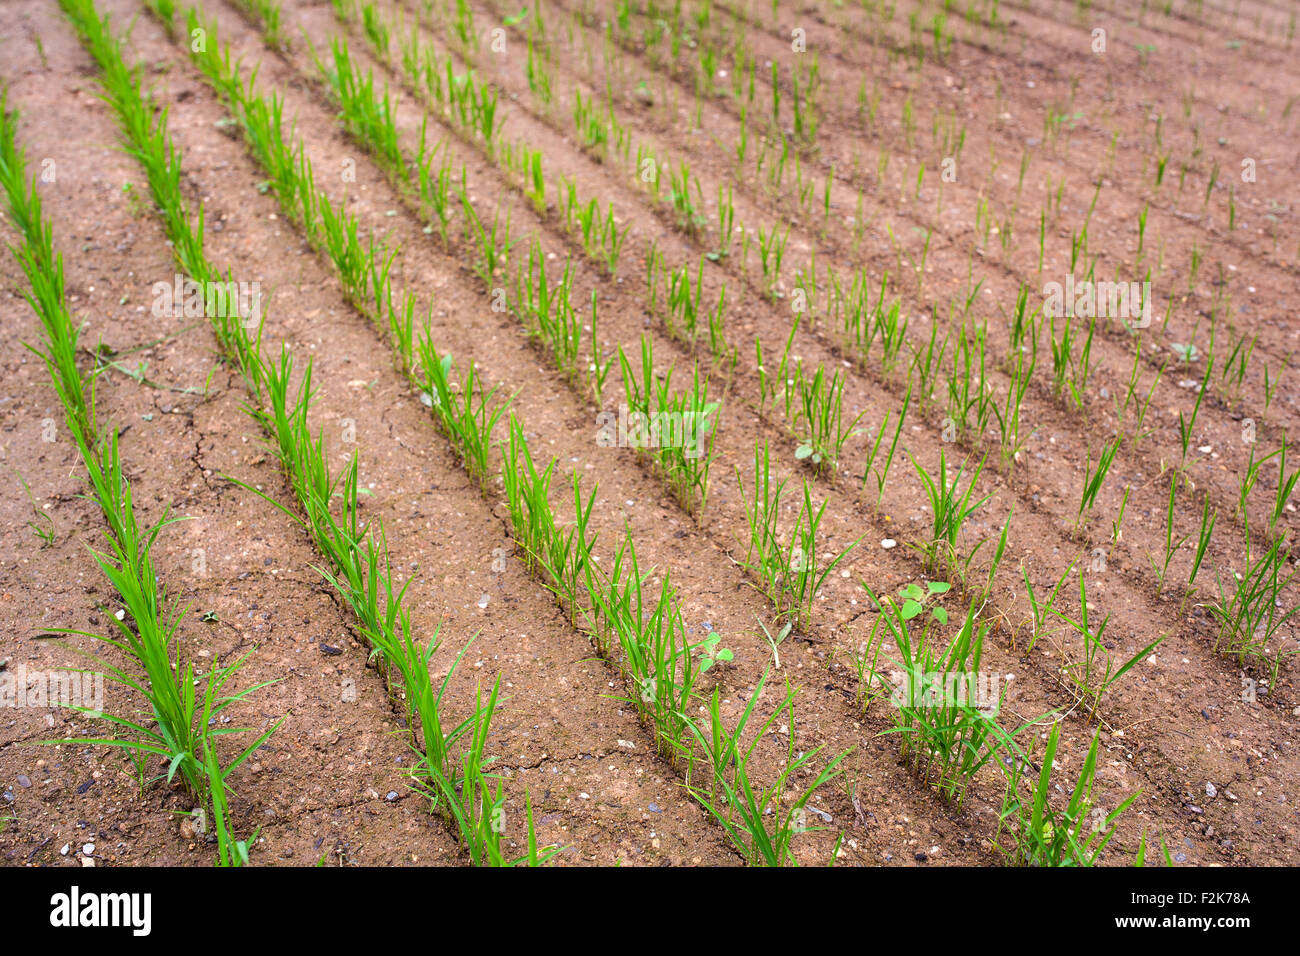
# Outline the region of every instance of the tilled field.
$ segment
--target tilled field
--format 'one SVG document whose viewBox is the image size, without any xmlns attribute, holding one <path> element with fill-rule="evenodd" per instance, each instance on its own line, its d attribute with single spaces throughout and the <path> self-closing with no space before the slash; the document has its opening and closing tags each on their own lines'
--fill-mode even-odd
<svg viewBox="0 0 1300 956">
<path fill-rule="evenodd" d="M 1300 299 L 1300 87 L 1293 6 L 1277 3 L 592 3 L 393 2 L 17 0 L 0 7 L 0 78 L 7 86 L 6 210 L 0 533 L 0 858 L 9 865 L 412 864 L 1060 864 L 1278 865 L 1299 863 L 1294 492 L 1300 459 L 1286 441 L 1298 412 L 1289 303 Z M 30 688 L 81 667 L 124 675 L 85 704 L 119 723 L 52 706 Z M 158 702 L 168 684 L 199 695 L 179 742 L 115 747 L 174 726 Z M 256 305 L 234 315 L 205 292 L 224 278 L 251 289 Z M 31 179 L 62 275 L 22 212 Z M 248 691 L 217 716 L 203 713 L 203 692 L 238 659 L 218 697 Z M 168 666 L 147 673 L 138 649 L 157 633 Z"/>
</svg>

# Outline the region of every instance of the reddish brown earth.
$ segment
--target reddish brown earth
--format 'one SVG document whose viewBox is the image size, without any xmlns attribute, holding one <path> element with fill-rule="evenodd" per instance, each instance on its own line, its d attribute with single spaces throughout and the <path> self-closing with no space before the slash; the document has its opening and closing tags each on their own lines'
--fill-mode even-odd
<svg viewBox="0 0 1300 956">
<path fill-rule="evenodd" d="M 989 606 L 984 669 L 1016 677 L 1002 722 L 1013 728 L 1056 709 L 1064 714 L 1058 768 L 1067 789 L 1100 725 L 1096 804 L 1110 809 L 1140 789 L 1102 861 L 1130 863 L 1142 837 L 1165 840 L 1178 865 L 1300 863 L 1300 694 L 1291 657 L 1265 694 L 1242 694 L 1266 676 L 1217 653 L 1206 609 L 1214 575 L 1239 569 L 1247 532 L 1233 512 L 1248 453 L 1241 420 L 1256 421 L 1260 449 L 1275 449 L 1297 423 L 1292 304 L 1300 299 L 1298 69 L 1280 5 L 1175 5 L 1174 16 L 1094 3 L 1083 20 L 1070 3 L 998 4 L 1000 28 L 953 14 L 956 41 L 944 60 L 908 61 L 908 2 L 885 24 L 850 4 L 717 3 L 697 41 L 729 34 L 738 21 L 758 62 L 756 103 L 770 104 L 768 60 L 790 61 L 790 30 L 801 27 L 821 72 L 818 145 L 801 160 L 819 195 L 805 211 L 790 180 L 776 188 L 734 157 L 742 121 L 727 78 L 696 104 L 692 46 L 674 61 L 641 45 L 642 7 L 604 65 L 601 38 L 613 4 L 545 2 L 557 105 L 538 103 L 523 72 L 524 26 L 507 26 L 508 54 L 478 50 L 473 67 L 502 92 L 503 139 L 541 149 L 549 178 L 567 177 L 632 227 L 615 276 L 588 259 L 555 205 L 539 216 L 513 174 L 431 114 L 483 217 L 509 209 L 516 232 L 577 263 L 576 302 L 599 290 L 602 342 L 631 349 L 643 332 L 653 337 L 658 365 L 686 370 L 709 355 L 672 338 L 644 301 L 645 260 L 652 242 L 670 264 L 693 263 L 714 244 L 678 228 L 667 205 L 656 207 L 621 156 L 593 157 L 576 142 L 568 97 L 612 90 L 617 121 L 658 156 L 689 160 L 713 223 L 719 184 L 733 188 L 736 222 L 751 231 L 789 225 L 783 290 L 815 252 L 819 269 L 909 272 L 900 294 L 918 348 L 981 279 L 970 320 L 989 320 L 992 387 L 1005 393 L 1009 314 L 1018 292 L 1069 271 L 1070 244 L 1102 182 L 1088 237 L 1098 276 L 1133 275 L 1139 213 L 1148 206 L 1145 247 L 1159 304 L 1138 361 L 1142 394 L 1157 380 L 1143 442 L 1122 447 L 1088 525 L 1072 531 L 1088 457 L 1121 425 L 1110 397 L 1126 391 L 1135 341 L 1100 321 L 1082 409 L 1056 398 L 1043 356 L 1021 412 L 1035 432 L 1010 470 L 995 470 L 996 436 L 963 435 L 948 456 L 993 453 L 978 488 L 993 496 L 964 529 L 965 551 L 1013 521 Z M 254 863 L 461 864 L 467 859 L 407 780 L 412 753 L 348 613 L 316 571 L 311 540 L 280 511 L 224 478 L 226 474 L 284 500 L 288 489 L 204 323 L 152 317 L 150 287 L 176 272 L 158 221 L 122 187 L 145 188 L 98 93 L 93 64 L 53 4 L 18 0 L 0 10 L 0 69 L 30 162 L 53 158 L 58 179 L 41 187 L 85 343 L 113 348 L 118 365 L 98 377 L 101 418 L 116 423 L 143 519 L 185 515 L 159 538 L 158 575 L 191 611 L 181 629 L 183 653 L 205 660 L 249 653 L 244 680 L 281 682 L 252 696 L 236 718 L 260 730 L 286 719 L 261 752 L 232 776 L 236 829 L 262 828 Z M 315 361 L 316 417 L 336 462 L 358 453 L 368 515 L 383 518 L 396 569 L 419 573 L 407 601 L 420 634 L 441 626 L 440 669 L 474 639 L 448 690 L 454 712 L 471 708 L 477 686 L 501 675 L 505 698 L 490 739 L 516 821 L 530 793 L 542 843 L 562 846 L 559 864 L 717 865 L 742 862 L 722 828 L 696 803 L 628 706 L 618 676 L 513 556 L 497 574 L 496 549 L 512 550 L 504 503 L 466 477 L 371 326 L 347 305 L 331 267 L 285 219 L 204 78 L 135 0 L 105 0 L 119 27 L 136 17 L 127 47 L 169 111 L 169 131 L 184 155 L 186 197 L 206 209 L 208 258 L 273 290 L 266 334 Z M 737 468 L 748 486 L 755 441 L 771 440 L 781 474 L 813 478 L 781 413 L 761 408 L 752 339 L 778 350 L 791 329 L 789 302 L 765 298 L 756 249 L 706 264 L 705 303 L 727 285 L 727 336 L 739 351 L 726 391 L 707 509 L 697 523 L 629 450 L 596 447 L 594 402 L 568 383 L 508 314 L 493 313 L 462 239 L 442 246 L 376 163 L 341 129 L 310 56 L 336 35 L 399 96 L 398 129 L 413 151 L 424 115 L 399 70 L 372 58 L 359 23 L 340 24 L 329 3 L 284 0 L 285 50 L 267 50 L 256 23 L 236 0 L 212 0 L 204 12 L 295 121 L 323 190 L 400 248 L 396 283 L 433 300 L 432 339 L 511 394 L 534 452 L 557 457 L 556 512 L 570 515 L 568 471 L 599 488 L 592 521 L 604 556 L 628 527 L 644 564 L 670 570 L 688 624 L 720 633 L 736 658 L 706 675 L 733 721 L 774 659 L 757 625 L 773 613 L 742 570 L 746 529 Z M 991 767 L 976 777 L 964 807 L 952 808 L 902 763 L 885 703 L 863 710 L 854 658 L 877 618 L 860 582 L 883 594 L 924 576 L 912 543 L 927 529 L 926 497 L 903 448 L 932 470 L 943 448 L 944 397 L 911 415 L 879 509 L 858 480 L 885 410 L 898 414 L 909 379 L 851 355 L 825 321 L 799 327 L 792 354 L 846 375 L 845 415 L 866 413 L 834 483 L 818 478 L 828 553 L 862 539 L 817 598 L 811 628 L 784 643 L 764 701 L 770 712 L 781 677 L 799 688 L 793 732 L 798 748 L 847 752 L 846 773 L 812 800 L 833 822 L 795 841 L 801 863 L 825 863 L 842 834 L 840 864 L 994 864 L 1001 777 Z M 71 667 L 95 641 L 45 637 L 51 628 L 103 630 L 115 607 L 91 556 L 103 519 L 79 494 L 82 472 L 44 368 L 20 343 L 40 338 L 14 258 L 4 257 L 0 457 L 9 494 L 0 499 L 0 656 L 10 670 Z M 36 742 L 86 731 L 84 718 L 33 708 L 0 711 L 0 861 L 72 865 L 89 842 L 100 864 L 210 864 L 213 851 L 183 828 L 181 794 L 157 784 L 143 790 L 115 750 Z M 1207 392 L 1193 434 L 1192 493 L 1179 498 L 1174 527 L 1195 540 L 1204 493 L 1221 516 L 1195 594 L 1158 588 L 1146 555 L 1164 553 L 1167 464 L 1179 460 L 1178 413 L 1190 414 L 1205 359 L 1181 367 L 1170 345 L 1205 341 L 1212 308 L 1228 295 L 1235 329 L 1259 340 L 1242 388 Z M 1113 687 L 1091 723 L 1059 674 L 1079 646 L 1058 627 L 1025 652 L 1029 612 L 1021 566 L 1040 592 L 1102 545 L 1108 560 L 1086 582 L 1120 660 L 1164 634 L 1164 643 Z M 931 134 L 934 115 L 966 130 L 956 180 L 938 185 L 943 149 Z M 982 201 L 1015 224 L 1011 246 L 980 241 L 976 211 Z M 1255 543 L 1277 478 L 1266 473 L 1249 505 Z M 758 775 L 775 776 L 786 740 L 778 733 L 758 748 Z M 474 1 L 481 36 L 519 10 Z M 55 533 L 49 547 L 36 538 L 22 477 Z M 450 28 L 437 19 L 421 37 L 446 54 Z M 1188 546 L 1174 557 L 1169 580 L 1186 582 L 1193 556 Z M 1045 141 L 1047 110 L 1080 117 Z M 1109 542 L 1125 486 L 1132 486 L 1120 542 Z M 1297 635 L 1286 626 L 1270 650 L 1294 655 Z M 1162 187 L 1153 188 L 1156 153 L 1172 155 Z M 1258 182 L 1239 182 L 1242 157 L 1257 159 Z M 1038 212 L 1051 205 L 1040 273 Z M 879 101 L 872 120 L 856 99 L 860 84 Z M 1072 575 L 1062 606 L 1077 617 L 1079 588 Z M 1106 53 L 1089 49 L 1092 27 L 1108 29 Z M 931 230 L 923 283 L 906 263 L 920 258 Z M 831 174 L 830 217 L 822 221 L 820 189 Z M 1045 722 L 1021 741 L 1041 754 Z M 1228 182 L 1234 182 L 1235 228 L 1228 229 Z M 1196 283 L 1188 283 L 1193 248 L 1203 257 Z M 1224 184 L 1203 200 L 1214 163 Z M 1266 404 L 1263 366 L 1279 386 Z M 376 5 L 412 15 L 415 1 Z M 356 183 L 332 173 L 355 161 Z M 991 542 L 973 565 L 982 582 Z M 1160 146 L 1150 116 L 1165 116 Z M 1033 158 L 1018 189 L 1022 153 Z"/>
</svg>

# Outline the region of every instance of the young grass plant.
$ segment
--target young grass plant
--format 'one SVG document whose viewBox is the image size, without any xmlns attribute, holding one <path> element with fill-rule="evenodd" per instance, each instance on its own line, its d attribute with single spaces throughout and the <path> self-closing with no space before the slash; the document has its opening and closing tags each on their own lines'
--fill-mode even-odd
<svg viewBox="0 0 1300 956">
<path fill-rule="evenodd" d="M 1010 469 L 1019 458 L 1020 454 L 1036 429 L 1031 428 L 1028 434 L 1024 434 L 1021 412 L 1024 397 L 1028 389 L 1037 361 L 1037 326 L 1033 325 L 1034 346 L 1026 356 L 1025 348 L 1017 348 L 1015 364 L 1011 371 L 1005 402 L 1001 407 L 993 406 L 1000 435 L 1000 448 L 1001 464 L 1004 469 Z"/>
<path fill-rule="evenodd" d="M 1015 864 L 1030 866 L 1093 866 L 1115 833 L 1114 823 L 1139 795 L 1140 791 L 1131 795 L 1110 812 L 1093 805 L 1092 792 L 1095 777 L 1100 728 L 1095 733 L 1066 806 L 1059 810 L 1052 807 L 1052 794 L 1061 788 L 1051 783 L 1060 741 L 1060 722 L 1053 722 L 1037 780 L 1025 780 L 1023 771 L 1028 765 L 1021 760 L 1008 764 L 1007 786 L 999 822 L 999 835 L 1004 828 L 1010 831 L 1009 845 L 998 847 Z"/>
<path fill-rule="evenodd" d="M 529 250 L 527 272 L 522 265 L 515 271 L 513 307 L 531 338 L 546 352 L 571 386 L 579 386 L 583 378 L 584 352 L 582 319 L 571 300 L 574 271 L 572 263 L 566 259 L 560 278 L 553 286 L 548 279 L 546 256 L 535 238 Z M 600 389 L 609 366 L 593 361 L 597 368 L 585 370 L 590 372 L 594 390 Z M 590 349 L 598 354 L 593 326 Z"/>
<path fill-rule="evenodd" d="M 787 479 L 773 483 L 769 446 L 755 446 L 753 483 L 748 495 L 738 469 L 737 480 L 749 527 L 749 540 L 745 560 L 741 564 L 756 580 L 756 585 L 774 606 L 779 621 L 784 620 L 803 630 L 810 626 L 813 602 L 827 578 L 858 544 L 860 537 L 820 566 L 819 532 L 828 502 L 824 501 L 818 510 L 813 507 L 810 485 L 803 481 L 803 501 L 787 542 L 782 539 L 778 527 L 781 499 Z"/>
<path fill-rule="evenodd" d="M 979 463 L 962 492 L 961 487 L 965 466 L 959 466 L 953 474 L 950 482 L 945 450 L 941 449 L 938 474 L 933 479 L 909 452 L 909 456 L 925 488 L 933 516 L 933 532 L 931 538 L 913 546 L 925 557 L 927 571 L 932 574 L 943 572 L 957 573 L 967 567 L 975 552 L 959 561 L 957 547 L 960 532 L 967 519 L 993 496 L 991 492 L 972 503 L 975 488 L 984 465 L 984 459 Z"/>
<path fill-rule="evenodd" d="M 1278 651 L 1269 661 L 1268 650 L 1280 631 L 1300 608 L 1300 604 L 1283 611 L 1281 596 L 1299 573 L 1288 564 L 1289 553 L 1276 538 L 1262 554 L 1252 557 L 1248 544 L 1242 573 L 1230 575 L 1227 583 L 1218 575 L 1217 598 L 1206 607 L 1219 629 L 1215 647 L 1244 665 L 1248 660 L 1270 666 L 1274 680 L 1283 656 Z"/>
<path fill-rule="evenodd" d="M 672 369 L 659 380 L 653 372 L 653 339 L 642 335 L 639 369 L 635 369 L 621 346 L 618 354 L 628 409 L 627 426 L 627 444 L 649 455 L 682 506 L 698 518 L 705 508 L 709 489 L 709 473 L 715 456 L 714 445 L 721 403 L 709 400 L 709 382 L 701 374 L 699 364 L 695 365 L 689 389 L 674 393 L 671 386 Z"/>
<path fill-rule="evenodd" d="M 910 595 L 901 605 L 890 597 L 872 599 L 881 609 L 880 615 L 900 655 L 902 687 L 894 689 L 894 727 L 886 732 L 900 734 L 902 755 L 921 779 L 933 784 L 944 798 L 960 808 L 974 775 L 1006 748 L 1014 748 L 1014 736 L 1000 727 L 995 719 L 1003 702 L 1003 694 L 993 698 L 992 688 L 980 685 L 983 641 L 990 626 L 976 622 L 977 606 L 972 604 L 959 631 L 946 648 L 936 647 L 931 630 L 939 618 L 926 615 L 920 635 L 913 633 L 909 621 L 920 616 L 920 609 Z"/>
<path fill-rule="evenodd" d="M 7 88 L 0 89 L 0 187 L 4 192 L 9 218 L 23 239 L 22 245 L 10 247 L 28 280 L 22 294 L 41 322 L 45 342 L 39 347 L 27 345 L 44 363 L 65 413 L 69 431 L 91 443 L 98 434 L 94 411 L 94 379 L 82 374 L 76 363 L 80 332 L 64 302 L 63 258 L 54 250 L 52 229 L 43 216 L 40 196 L 34 180 L 27 180 L 25 154 L 16 146 L 15 135 L 18 117 L 7 109 Z"/>
<path fill-rule="evenodd" d="M 470 364 L 462 381 L 453 384 L 454 364 L 451 354 L 439 355 L 426 326 L 418 348 L 419 365 L 423 381 L 421 399 L 431 406 L 441 429 L 451 442 L 469 475 L 478 481 L 482 491 L 486 488 L 489 477 L 489 457 L 493 442 L 493 430 L 513 400 L 493 402 L 500 385 L 485 393 L 481 382 L 477 379 L 474 364 Z"/>
<path fill-rule="evenodd" d="M 821 366 L 810 379 L 805 378 L 801 364 L 796 372 L 799 403 L 793 421 L 795 428 L 803 437 L 794 456 L 800 460 L 809 460 L 819 473 L 833 477 L 838 468 L 843 446 L 857 424 L 866 413 L 865 409 L 845 425 L 843 411 L 843 394 L 846 381 L 837 370 L 828 381 Z"/>
<path fill-rule="evenodd" d="M 212 665 L 204 699 L 196 696 L 199 675 L 193 662 L 181 662 L 177 634 L 186 612 L 177 602 L 169 602 L 165 589 L 159 587 L 151 552 L 163 527 L 175 520 L 165 514 L 151 528 L 138 529 L 130 483 L 123 477 L 115 430 L 98 454 L 81 444 L 82 457 L 90 472 L 91 498 L 99 503 L 109 523 L 107 551 L 91 550 L 97 564 L 122 600 L 126 614 L 112 620 L 118 636 L 110 637 L 79 631 L 66 631 L 93 637 L 123 652 L 143 669 L 140 676 L 101 660 L 111 679 L 147 700 L 152 720 L 102 715 L 121 732 L 114 738 L 80 738 L 68 742 L 103 745 L 161 757 L 166 762 L 168 783 L 179 775 L 190 795 L 202 804 L 211 797 L 205 750 L 216 736 L 247 732 L 247 728 L 212 726 L 227 707 L 274 680 L 255 685 L 239 693 L 218 699 L 214 697 L 243 665 L 247 655 L 224 668 Z M 223 771 L 234 769 L 278 727 L 278 722 Z"/>
<path fill-rule="evenodd" d="M 343 122 L 349 133 L 368 146 L 387 168 L 404 179 L 407 174 L 406 162 L 399 144 L 394 108 L 386 85 L 381 98 L 376 89 L 373 74 L 368 71 L 364 74 L 353 64 L 346 39 L 336 37 L 331 40 L 332 62 L 327 64 L 312 49 L 312 56 L 323 79 L 340 108 Z"/>
<path fill-rule="evenodd" d="M 607 576 L 601 574 L 590 595 L 600 626 L 617 640 L 622 652 L 620 663 L 628 679 L 630 694 L 626 699 L 654 730 L 660 754 L 674 760 L 689 728 L 688 712 L 698 671 L 668 571 L 662 573 L 657 598 L 649 585 L 655 570 L 642 572 L 630 534 L 625 535 Z"/>
<path fill-rule="evenodd" d="M 1022 577 L 1026 587 L 1026 595 L 1031 607 L 1031 636 L 1026 652 L 1032 651 L 1043 631 L 1049 614 L 1054 613 L 1055 604 L 1070 574 L 1078 562 L 1076 557 L 1058 579 L 1044 601 L 1039 601 L 1037 592 L 1034 588 L 1029 576 L 1028 570 L 1022 561 L 1021 567 Z"/>
<path fill-rule="evenodd" d="M 539 471 L 528 447 L 521 422 L 511 413 L 507 441 L 503 447 L 502 477 L 513 537 L 522 548 L 524 565 L 529 572 L 538 575 L 545 567 L 545 557 L 549 543 L 556 533 L 556 524 L 549 500 L 550 486 L 555 463 L 553 458 L 544 470 Z"/>
<path fill-rule="evenodd" d="M 875 467 L 889 422 L 890 412 L 886 411 L 874 442 L 868 455 L 862 478 L 862 484 L 864 491 L 869 477 L 874 477 L 877 485 L 876 507 L 879 511 L 888 474 L 894 458 L 912 397 L 912 389 L 910 385 L 898 414 L 890 444 L 880 467 Z"/>
<path fill-rule="evenodd" d="M 770 674 L 765 670 L 732 732 L 723 725 L 716 689 L 712 701 L 707 729 L 693 720 L 687 723 L 696 747 L 704 755 L 711 786 L 708 792 L 688 782 L 687 791 L 719 821 L 749 864 L 775 867 L 797 864 L 793 846 L 796 836 L 821 828 L 809 827 L 807 807 L 815 791 L 841 774 L 839 767 L 849 751 L 836 755 L 814 775 L 811 768 L 825 745 L 809 751 L 797 751 L 793 733 L 795 692 L 787 682 L 785 697 L 758 729 L 747 748 L 743 739 Z M 791 732 L 785 735 L 786 748 L 780 772 L 768 787 L 758 786 L 751 777 L 755 752 L 762 741 L 771 738 L 770 729 L 783 717 Z"/>
<path fill-rule="evenodd" d="M 1085 512 L 1090 512 L 1095 504 L 1096 498 L 1108 473 L 1121 444 L 1121 440 L 1117 438 L 1103 446 L 1099 454 L 1094 471 L 1091 450 L 1089 452 L 1084 474 L 1084 484 L 1074 528 L 1077 533 L 1084 520 Z"/>
<path fill-rule="evenodd" d="M 1071 683 L 1088 709 L 1087 720 L 1093 720 L 1104 695 L 1131 668 L 1149 655 L 1167 636 L 1163 634 L 1117 667 L 1104 638 L 1104 631 L 1110 619 L 1109 613 L 1095 630 L 1090 626 L 1085 576 L 1080 574 L 1079 579 L 1081 610 L 1077 621 L 1052 607 L 1051 612 L 1078 634 L 1082 642 L 1083 652 L 1079 660 L 1067 663 L 1061 671 Z"/>
<path fill-rule="evenodd" d="M 495 210 L 491 227 L 487 226 L 473 206 L 462 182 L 457 187 L 464 215 L 466 236 L 472 243 L 478 254 L 472 266 L 485 286 L 492 289 L 497 283 L 497 277 L 503 274 L 510 257 L 510 251 L 517 240 L 511 240 L 511 212 L 507 212 L 503 228 L 501 220 L 501 211 L 499 205 Z"/>
<path fill-rule="evenodd" d="M 1165 517 L 1165 545 L 1162 563 L 1157 563 L 1156 556 L 1148 553 L 1147 560 L 1157 578 L 1157 597 L 1163 592 L 1169 567 L 1178 551 L 1187 540 L 1187 535 L 1174 538 L 1174 520 L 1179 478 L 1178 473 L 1170 473 L 1170 485 Z"/>
</svg>

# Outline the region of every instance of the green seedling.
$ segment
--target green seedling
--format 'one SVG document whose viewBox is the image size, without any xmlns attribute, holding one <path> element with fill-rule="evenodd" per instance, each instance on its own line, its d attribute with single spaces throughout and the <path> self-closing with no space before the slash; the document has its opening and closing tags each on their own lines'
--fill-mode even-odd
<svg viewBox="0 0 1300 956">
<path fill-rule="evenodd" d="M 1109 812 L 1093 804 L 1092 791 L 1095 775 L 1100 728 L 1096 731 L 1066 806 L 1060 810 L 1053 809 L 1051 802 L 1052 792 L 1060 790 L 1051 781 L 1060 739 L 1060 721 L 1053 723 L 1037 779 L 1026 781 L 1023 771 L 1029 765 L 1023 761 L 1014 762 L 1008 776 L 1003 808 L 999 818 L 999 835 L 1005 828 L 1010 830 L 1010 845 L 999 847 L 1013 863 L 1030 866 L 1093 866 L 1115 833 L 1114 823 L 1141 793 L 1134 793 Z"/>
<path fill-rule="evenodd" d="M 1083 646 L 1083 654 L 1080 660 L 1068 663 L 1061 670 L 1073 685 L 1088 708 L 1088 721 L 1094 720 L 1103 696 L 1114 684 L 1137 663 L 1147 657 L 1164 640 L 1165 635 L 1160 636 L 1117 667 L 1104 640 L 1104 631 L 1110 619 L 1109 613 L 1094 631 L 1090 625 L 1085 576 L 1081 574 L 1079 578 L 1081 607 L 1079 620 L 1075 620 L 1052 607 L 1051 612 L 1064 622 L 1080 636 Z"/>
<path fill-rule="evenodd" d="M 928 609 L 932 618 L 940 624 L 946 624 L 948 620 L 947 610 L 940 606 L 929 606 L 930 601 L 940 595 L 948 592 L 952 586 L 949 582 L 926 581 L 923 588 L 920 583 L 913 582 L 900 590 L 899 595 L 904 599 L 899 610 L 899 617 L 905 621 L 914 619 Z"/>
<path fill-rule="evenodd" d="M 697 646 L 701 659 L 699 669 L 701 675 L 718 663 L 731 662 L 734 658 L 734 652 L 721 646 L 721 636 L 712 632 Z"/>
<path fill-rule="evenodd" d="M 968 565 L 975 552 L 967 556 L 964 563 L 959 564 L 957 546 L 961 529 L 969 517 L 992 497 L 992 492 L 972 502 L 974 491 L 984 464 L 983 459 L 970 477 L 964 492 L 959 488 L 966 469 L 964 465 L 958 467 L 949 481 L 946 452 L 941 449 L 938 475 L 933 479 L 909 452 L 914 468 L 922 480 L 931 507 L 933 518 L 933 533 L 929 539 L 913 545 L 925 557 L 927 570 L 932 573 L 947 569 L 954 572 Z"/>
<path fill-rule="evenodd" d="M 688 725 L 696 746 L 708 757 L 712 790 L 709 794 L 688 782 L 687 791 L 716 818 L 750 865 L 779 866 L 798 864 L 792 847 L 796 836 L 819 828 L 808 826 L 806 806 L 817 790 L 840 774 L 838 767 L 849 752 L 840 753 L 814 775 L 811 766 L 825 747 L 796 752 L 793 732 L 786 735 L 787 745 L 777 777 L 763 789 L 750 780 L 755 751 L 780 717 L 793 729 L 795 691 L 787 685 L 785 696 L 770 716 L 759 726 L 752 742 L 745 748 L 743 737 L 769 676 L 765 670 L 733 732 L 723 727 L 715 693 L 710 724 L 707 731 L 691 720 Z M 793 781 L 810 777 L 808 786 Z"/>
</svg>

